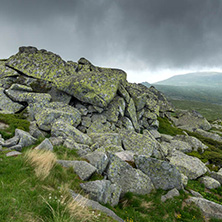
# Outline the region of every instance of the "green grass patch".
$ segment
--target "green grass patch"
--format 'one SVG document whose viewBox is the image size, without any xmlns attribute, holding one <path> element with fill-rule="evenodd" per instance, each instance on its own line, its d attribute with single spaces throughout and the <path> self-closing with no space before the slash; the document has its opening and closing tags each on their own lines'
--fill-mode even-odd
<svg viewBox="0 0 222 222">
<path fill-rule="evenodd" d="M 66 203 L 63 203 L 64 187 L 66 186 L 70 189 L 72 189 L 76 192 L 80 193 L 82 192 L 79 184 L 83 182 L 74 172 L 72 168 L 63 168 L 61 165 L 57 164 L 53 167 L 48 177 L 40 180 L 35 174 L 34 168 L 27 163 L 24 154 L 16 157 L 6 157 L 5 152 L 1 152 L 0 157 L 0 206 L 0 221 L 3 222 L 29 222 L 40 222 L 44 221 L 55 222 L 69 222 L 92 221 L 98 222 L 101 221 L 115 221 L 102 213 L 100 217 L 98 212 L 93 213 L 91 209 L 89 214 L 92 214 L 89 219 L 84 219 L 84 212 L 80 212 L 83 217 L 73 217 L 69 210 L 67 208 Z M 79 209 L 77 208 L 76 214 L 79 214 Z"/>
<path fill-rule="evenodd" d="M 4 123 L 9 125 L 9 127 L 3 130 L 0 130 L 0 133 L 4 139 L 8 139 L 14 136 L 15 130 L 16 129 L 20 129 L 25 131 L 29 131 L 29 127 L 30 123 L 27 119 L 26 121 L 25 117 L 21 114 L 0 114 L 0 122 Z"/>
<path fill-rule="evenodd" d="M 189 111 L 194 110 L 198 111 L 201 115 L 202 115 L 209 121 L 213 121 L 218 119 L 222 119 L 222 105 L 219 105 L 211 103 L 194 101 L 186 100 L 174 100 L 170 99 L 170 102 L 174 105 L 176 109 L 189 110 Z"/>
<path fill-rule="evenodd" d="M 166 201 L 167 202 L 161 202 L 161 196 L 165 194 L 168 191 L 158 190 L 157 191 L 148 195 L 137 195 L 130 193 L 126 193 L 124 197 L 122 198 L 120 202 L 113 210 L 126 221 L 131 222 L 137 221 L 144 222 L 158 221 L 160 222 L 165 221 L 169 222 L 176 221 L 204 221 L 204 220 L 199 209 L 193 205 L 185 206 L 184 201 L 187 197 L 186 193 L 180 190 L 180 196 Z"/>
<path fill-rule="evenodd" d="M 179 129 L 176 127 L 171 123 L 169 121 L 166 117 L 164 118 L 158 117 L 159 124 L 159 128 L 158 129 L 159 133 L 166 134 L 173 136 L 175 136 L 179 134 L 183 134 L 183 130 Z"/>
<path fill-rule="evenodd" d="M 218 189 L 213 189 L 209 190 L 205 188 L 204 184 L 201 183 L 197 180 L 189 180 L 187 185 L 186 188 L 187 189 L 191 189 L 195 191 L 200 193 L 204 198 L 217 203 L 220 204 L 221 204 L 222 200 L 222 187 L 216 188 Z"/>
</svg>

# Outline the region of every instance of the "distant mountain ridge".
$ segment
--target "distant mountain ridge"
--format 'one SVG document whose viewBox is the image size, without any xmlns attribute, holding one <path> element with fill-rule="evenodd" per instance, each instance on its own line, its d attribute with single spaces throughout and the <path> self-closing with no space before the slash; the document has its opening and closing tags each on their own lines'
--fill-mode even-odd
<svg viewBox="0 0 222 222">
<path fill-rule="evenodd" d="M 149 88 L 152 85 L 157 89 L 162 92 L 171 100 L 183 100 L 203 102 L 218 104 L 222 105 L 222 96 L 221 98 L 222 90 L 222 73 L 218 72 L 198 72 L 194 73 L 190 73 L 182 75 L 177 75 L 165 80 L 157 82 L 152 84 L 145 82 L 141 83 Z"/>
<path fill-rule="evenodd" d="M 221 87 L 222 85 L 222 73 L 220 72 L 197 72 L 193 73 L 190 73 L 181 75 L 177 75 L 172 77 L 165 80 L 154 83 L 154 85 L 158 84 L 159 85 L 163 85 L 182 86 L 197 86 L 216 87 Z"/>
</svg>

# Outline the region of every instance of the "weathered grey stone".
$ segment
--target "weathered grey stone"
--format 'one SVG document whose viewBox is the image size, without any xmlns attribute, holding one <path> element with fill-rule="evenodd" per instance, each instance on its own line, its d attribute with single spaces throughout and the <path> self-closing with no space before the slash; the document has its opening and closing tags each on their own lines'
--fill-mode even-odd
<svg viewBox="0 0 222 222">
<path fill-rule="evenodd" d="M 192 112 L 184 112 L 179 115 L 177 122 L 175 122 L 175 123 L 177 127 L 182 129 L 186 129 L 190 131 L 193 131 L 193 129 L 200 129 L 207 130 L 211 129 L 211 126 L 209 122 L 203 117 L 198 113 L 194 111 Z"/>
<path fill-rule="evenodd" d="M 5 155 L 8 157 L 17 156 L 23 154 L 20 152 L 16 151 L 13 151 L 9 152 Z"/>
<path fill-rule="evenodd" d="M 65 122 L 61 120 L 57 120 L 59 121 L 55 121 L 52 126 L 51 135 L 56 137 L 61 136 L 64 138 L 71 137 L 78 143 L 83 144 L 90 145 L 92 144 L 92 140 L 91 139 L 88 135 L 84 134 L 77 129 L 73 126 L 72 126 Z"/>
<path fill-rule="evenodd" d="M 96 149 L 96 151 L 101 152 L 107 152 L 107 151 L 111 153 L 121 152 L 125 150 L 122 148 L 122 146 L 113 145 L 109 144 L 104 144 L 104 146 L 102 146 Z M 98 144 L 97 143 L 92 146 L 91 147 L 92 150 L 94 150 L 94 146 L 95 148 Z"/>
<path fill-rule="evenodd" d="M 50 137 L 49 139 L 53 146 L 58 146 L 63 145 L 64 141 L 63 137 Z"/>
<path fill-rule="evenodd" d="M 147 194 L 154 190 L 154 187 L 149 177 L 143 173 L 139 170 L 132 167 L 127 163 L 121 160 L 120 158 L 113 154 L 109 153 L 110 164 L 109 165 L 107 171 L 108 178 L 111 182 L 116 184 L 120 186 L 122 190 L 121 194 L 125 194 L 127 192 L 132 192 L 138 194 Z"/>
<path fill-rule="evenodd" d="M 68 148 L 71 149 L 77 150 L 76 151 L 79 156 L 83 156 L 89 153 L 90 151 L 91 153 L 91 150 L 88 145 L 76 143 L 74 139 L 71 137 L 67 137 L 69 138 L 66 138 L 63 145 Z"/>
<path fill-rule="evenodd" d="M 122 116 L 123 118 L 124 115 L 126 104 L 123 98 L 122 98 L 118 96 L 116 96 L 111 102 L 108 106 L 106 111 L 104 113 L 108 121 L 116 123 L 118 120 L 119 116 Z"/>
<path fill-rule="evenodd" d="M 7 89 L 9 90 L 5 90 L 6 95 L 14 101 L 19 102 L 27 102 L 28 104 L 31 103 L 41 103 L 46 104 L 50 102 L 51 98 L 50 94 L 42 93 L 26 92 L 22 91 Z"/>
<path fill-rule="evenodd" d="M 19 137 L 19 143 L 17 143 L 23 147 L 21 148 L 28 146 L 33 145 L 37 140 L 29 134 L 29 133 L 19 129 L 16 129 L 15 132 L 15 137 Z"/>
<path fill-rule="evenodd" d="M 92 125 L 91 118 L 87 116 L 86 117 L 82 117 L 82 121 L 81 122 L 82 126 L 89 127 L 90 127 L 91 123 Z"/>
<path fill-rule="evenodd" d="M 208 148 L 208 147 L 195 137 L 190 136 L 186 135 L 178 135 L 174 137 L 174 139 L 183 141 L 187 143 L 191 146 L 194 151 L 198 151 L 199 148 L 200 150 L 201 148 L 202 152 L 206 149 Z"/>
<path fill-rule="evenodd" d="M 179 140 L 174 139 L 170 141 L 170 145 L 171 149 L 170 151 L 172 152 L 173 150 L 177 150 L 181 151 L 185 153 L 188 152 L 192 152 L 192 150 L 193 150 L 191 145 L 189 143 Z"/>
<path fill-rule="evenodd" d="M 205 176 L 200 178 L 200 182 L 204 184 L 206 188 L 211 189 L 215 189 L 221 186 L 221 184 L 216 180 L 215 179 L 208 176 Z"/>
<path fill-rule="evenodd" d="M 156 160 L 158 159 L 148 157 L 141 155 L 139 156 L 135 155 L 134 158 L 136 166 L 139 169 L 144 173 L 149 176 L 155 188 L 158 189 L 168 190 L 171 189 L 176 188 L 180 190 L 183 187 L 182 182 L 181 175 L 179 171 L 175 166 L 166 161 Z"/>
<path fill-rule="evenodd" d="M 182 173 L 181 174 L 181 178 L 183 186 L 186 187 L 188 182 L 188 177 Z"/>
<path fill-rule="evenodd" d="M 36 148 L 35 146 L 35 149 L 42 150 L 42 149 L 47 150 L 53 151 L 51 150 L 53 150 L 53 146 L 49 139 L 46 138 L 45 140 L 40 143 Z"/>
<path fill-rule="evenodd" d="M 189 190 L 191 194 L 195 197 L 203 198 L 203 196 L 199 193 L 193 190 Z"/>
<path fill-rule="evenodd" d="M 15 90 L 27 92 L 31 92 L 34 90 L 30 87 L 25 85 L 17 84 L 12 84 L 10 88 L 11 90 Z"/>
<path fill-rule="evenodd" d="M 145 110 L 146 109 L 141 109 L 143 110 L 137 111 L 137 119 L 138 121 L 143 117 Z"/>
<path fill-rule="evenodd" d="M 87 71 L 89 72 L 78 72 L 78 75 L 73 75 L 68 78 L 63 77 L 55 80 L 56 82 L 56 86 L 61 90 L 75 97 L 81 101 L 95 105 L 101 107 L 105 107 L 112 101 L 116 94 L 120 81 L 126 81 L 126 75 L 123 71 L 119 71 L 111 70 L 113 71 L 93 72 Z"/>
<path fill-rule="evenodd" d="M 220 169 L 219 169 L 217 173 L 222 175 L 222 168 Z"/>
<path fill-rule="evenodd" d="M 79 176 L 81 180 L 87 180 L 98 170 L 95 167 L 85 161 L 73 161 L 61 160 L 57 160 L 57 164 L 58 163 L 65 167 L 73 167 L 75 173 Z"/>
<path fill-rule="evenodd" d="M 45 50 L 38 50 L 34 47 L 22 47 L 16 55 L 11 56 L 7 62 L 7 66 L 14 68 L 19 71 L 24 73 L 25 75 L 30 76 L 35 78 L 49 81 L 53 82 L 56 78 L 69 75 L 68 70 L 72 68 L 62 60 L 61 57 Z M 73 67 L 72 72 L 75 72 Z"/>
<path fill-rule="evenodd" d="M 50 96 L 51 94 L 52 101 L 55 102 L 61 102 L 68 105 L 70 102 L 72 98 L 72 96 L 71 96 L 66 93 L 59 90 L 54 86 L 47 92 Z"/>
<path fill-rule="evenodd" d="M 121 188 L 116 185 L 112 186 L 110 181 L 108 180 L 96 180 L 98 181 L 93 181 L 85 183 L 80 184 L 81 188 L 87 193 L 89 194 L 90 198 L 101 203 L 106 204 L 108 203 L 114 206 L 118 204 L 121 191 Z M 114 199 L 111 197 L 115 197 L 115 200 L 111 200 Z"/>
<path fill-rule="evenodd" d="M 199 159 L 195 157 L 189 156 L 179 151 L 175 151 L 171 157 L 168 157 L 170 161 L 170 163 L 174 165 L 184 174 L 190 179 L 195 179 L 203 175 L 207 172 L 207 168 L 204 164 L 204 163 L 199 160 Z"/>
<path fill-rule="evenodd" d="M 106 168 L 108 164 L 109 160 L 106 154 L 102 152 L 98 152 L 97 151 L 90 153 L 83 157 L 88 160 L 90 164 L 97 168 L 98 173 L 101 174 L 103 173 Z"/>
<path fill-rule="evenodd" d="M 14 137 L 16 136 L 13 137 L 5 141 L 2 145 L 5 147 L 11 147 L 15 145 L 19 142 L 19 136 Z"/>
<path fill-rule="evenodd" d="M 120 134 L 122 138 L 124 150 L 132 151 L 139 155 L 144 155 L 151 156 L 153 152 L 154 149 L 157 148 L 157 141 L 149 136 L 150 135 L 145 135 L 141 134 L 131 131 L 122 131 L 124 130 L 120 131 Z"/>
<path fill-rule="evenodd" d="M 125 115 L 131 119 L 129 120 L 131 120 L 136 131 L 139 132 L 140 128 L 137 120 L 136 110 L 133 99 L 131 98 L 129 103 L 126 108 L 126 112 Z"/>
<path fill-rule="evenodd" d="M 121 159 L 121 160 L 129 162 L 134 162 L 134 156 L 135 154 L 131 151 L 123 151 L 119 152 L 116 152 L 115 155 Z"/>
<path fill-rule="evenodd" d="M 35 115 L 35 118 L 37 122 L 38 127 L 43 130 L 47 131 L 51 130 L 51 127 L 54 121 L 55 121 L 58 119 L 62 120 L 68 123 L 73 126 L 78 126 L 81 121 L 81 115 L 79 111 L 77 109 L 73 108 L 72 112 L 68 112 L 59 110 L 49 109 L 51 108 L 48 108 L 44 109 Z"/>
<path fill-rule="evenodd" d="M 161 135 L 157 130 L 153 129 L 151 130 L 149 130 L 149 134 L 150 132 L 155 139 L 160 139 L 161 137 Z M 146 135 L 148 130 L 144 130 L 143 133 L 145 135 Z"/>
<path fill-rule="evenodd" d="M 117 133 L 92 133 L 89 135 L 92 139 L 94 144 L 95 143 L 98 143 L 99 146 L 114 145 L 121 146 L 122 144 L 121 140 L 121 136 Z"/>
<path fill-rule="evenodd" d="M 219 135 L 215 133 L 205 131 L 205 130 L 200 129 L 196 129 L 195 132 L 205 137 L 210 138 L 216 141 L 221 142 L 222 142 L 222 137 Z"/>
<path fill-rule="evenodd" d="M 24 106 L 16 102 L 13 102 L 9 97 L 5 95 L 4 90 L 5 89 L 0 87 L 0 107 L 1 113 L 15 113 L 23 109 L 24 107 Z"/>
<path fill-rule="evenodd" d="M 32 121 L 31 123 L 30 121 L 29 132 L 32 137 L 33 135 L 33 137 L 38 139 L 39 138 L 44 138 L 46 136 L 46 132 L 39 130 L 39 129 L 36 124 L 36 121 Z"/>
<path fill-rule="evenodd" d="M 79 110 L 82 115 L 87 115 L 88 113 L 88 111 L 86 107 L 80 103 L 77 103 L 75 106 L 75 108 Z"/>
<path fill-rule="evenodd" d="M 111 124 L 107 122 L 107 123 L 104 124 L 100 122 L 93 122 L 87 130 L 87 134 L 98 133 L 108 132 L 111 131 L 110 126 L 111 128 Z"/>
<path fill-rule="evenodd" d="M 168 142 L 170 142 L 173 138 L 173 136 L 165 134 L 161 134 L 161 141 Z"/>
<path fill-rule="evenodd" d="M 222 174 L 220 173 L 211 171 L 210 173 L 210 177 L 214 178 L 216 180 L 221 184 L 222 184 Z"/>
<path fill-rule="evenodd" d="M 23 147 L 24 146 L 19 145 L 21 144 L 17 144 L 15 145 L 10 147 L 9 149 L 11 150 L 15 150 L 19 152 L 21 152 Z"/>
<path fill-rule="evenodd" d="M 74 193 L 76 192 L 71 191 L 71 194 L 75 202 L 79 202 L 81 205 L 89 207 L 91 209 L 100 211 L 106 214 L 114 219 L 119 222 L 124 222 L 124 220 L 117 216 L 114 212 L 107 208 L 99 204 L 98 202 L 91 200 L 88 199 L 79 194 Z"/>
<path fill-rule="evenodd" d="M 124 86 L 120 84 L 118 89 L 118 93 L 124 98 L 127 104 L 129 104 L 130 100 L 130 97 L 127 91 L 124 87 Z"/>
<path fill-rule="evenodd" d="M 97 114 L 92 114 L 91 121 L 93 122 L 97 122 L 106 123 L 107 121 L 107 117 L 106 116 L 102 114 L 99 114 L 95 113 Z"/>
<path fill-rule="evenodd" d="M 124 117 L 121 118 L 122 123 L 123 127 L 127 130 L 130 130 L 135 131 L 134 127 L 130 119 L 124 116 Z"/>
<path fill-rule="evenodd" d="M 188 203 L 194 203 L 201 211 L 206 218 L 213 218 L 222 219 L 222 205 L 215 203 L 211 201 L 207 200 L 203 198 L 193 197 L 188 197 L 190 198 L 185 201 Z"/>
<path fill-rule="evenodd" d="M 175 188 L 171 190 L 166 194 L 161 197 L 161 201 L 164 202 L 169 199 L 171 199 L 176 196 L 179 196 L 180 195 L 179 191 Z"/>
</svg>

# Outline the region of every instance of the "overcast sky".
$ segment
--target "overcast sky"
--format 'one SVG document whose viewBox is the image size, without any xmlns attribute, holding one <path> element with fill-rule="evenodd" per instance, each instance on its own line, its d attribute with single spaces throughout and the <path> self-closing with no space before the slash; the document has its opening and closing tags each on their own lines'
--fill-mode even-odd
<svg viewBox="0 0 222 222">
<path fill-rule="evenodd" d="M 16 53 L 21 45 L 31 45 L 41 49 L 43 48 L 58 54 L 65 60 L 77 61 L 81 57 L 85 57 L 97 66 L 116 67 L 127 71 L 129 82 L 140 82 L 144 81 L 153 82 L 167 78 L 175 74 L 197 71 L 209 70 L 222 71 L 222 0 L 0 0 L 0 58 L 6 58 Z"/>
</svg>

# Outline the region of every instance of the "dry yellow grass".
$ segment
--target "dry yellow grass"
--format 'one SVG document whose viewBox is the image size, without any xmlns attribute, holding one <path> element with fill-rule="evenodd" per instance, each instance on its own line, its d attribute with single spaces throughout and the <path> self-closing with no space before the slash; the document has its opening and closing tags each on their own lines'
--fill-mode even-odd
<svg viewBox="0 0 222 222">
<path fill-rule="evenodd" d="M 37 150 L 33 149 L 35 150 L 31 150 L 26 153 L 25 156 L 27 162 L 34 167 L 34 170 L 36 175 L 39 179 L 43 180 L 49 175 L 51 170 L 55 164 L 57 159 L 55 154 L 48 150 Z"/>
</svg>

